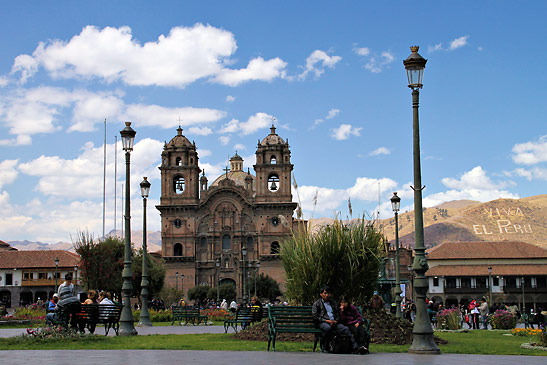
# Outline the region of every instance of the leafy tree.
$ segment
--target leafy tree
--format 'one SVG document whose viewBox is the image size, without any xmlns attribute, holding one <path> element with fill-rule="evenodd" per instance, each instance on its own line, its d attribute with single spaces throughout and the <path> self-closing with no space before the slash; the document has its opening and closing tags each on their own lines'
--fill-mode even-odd
<svg viewBox="0 0 547 365">
<path fill-rule="evenodd" d="M 201 306 L 206 302 L 204 301 L 208 298 L 209 286 L 207 285 L 198 285 L 188 290 L 188 299 L 193 301 L 199 305 L 200 306 Z"/>
<path fill-rule="evenodd" d="M 289 300 L 299 304 L 308 305 L 318 298 L 319 290 L 322 285 L 329 285 L 336 298 L 345 295 L 351 297 L 356 303 L 364 303 L 372 294 L 377 280 L 381 260 L 385 254 L 382 250 L 384 240 L 382 235 L 373 224 L 363 219 L 345 225 L 338 218 L 331 224 L 322 228 L 317 232 L 301 231 L 293 232 L 292 236 L 285 240 L 281 248 L 281 256 L 284 268 L 287 275 L 287 289 L 285 293 Z"/>
<path fill-rule="evenodd" d="M 166 270 L 162 262 L 158 263 L 147 254 L 147 258 L 149 281 L 149 299 L 151 299 L 159 293 L 163 287 L 166 273 Z M 143 253 L 141 248 L 137 254 L 133 256 L 132 264 L 133 280 L 133 296 L 140 296 L 141 291 L 142 269 L 142 261 Z"/>
<path fill-rule="evenodd" d="M 256 292 L 258 297 L 262 299 L 268 299 L 271 301 L 273 301 L 282 295 L 279 285 L 273 278 L 266 274 L 260 273 L 258 276 L 252 277 L 249 283 L 252 294 L 254 293 L 255 283 L 256 280 Z"/>
<path fill-rule="evenodd" d="M 235 299 L 236 297 L 236 293 L 235 286 L 231 284 L 222 284 L 218 289 L 218 294 L 220 298 L 220 300 L 225 299 L 229 302 Z M 217 289 L 216 287 L 214 288 L 210 288 L 207 294 L 208 299 L 209 298 L 217 298 Z"/>
<path fill-rule="evenodd" d="M 177 305 L 180 299 L 183 298 L 184 294 L 182 290 L 178 290 L 172 287 L 163 287 L 159 293 L 157 295 L 159 298 L 163 300 L 166 307 L 167 308 L 168 308 L 172 305 Z M 152 299 L 152 297 L 149 298 Z"/>
<path fill-rule="evenodd" d="M 75 250 L 80 256 L 80 270 L 79 277 L 87 289 L 92 289 L 105 290 L 120 296 L 122 284 L 122 276 L 124 253 L 124 243 L 119 237 L 109 237 L 104 240 L 94 241 L 93 237 L 87 232 L 79 232 L 77 240 L 73 244 Z"/>
</svg>

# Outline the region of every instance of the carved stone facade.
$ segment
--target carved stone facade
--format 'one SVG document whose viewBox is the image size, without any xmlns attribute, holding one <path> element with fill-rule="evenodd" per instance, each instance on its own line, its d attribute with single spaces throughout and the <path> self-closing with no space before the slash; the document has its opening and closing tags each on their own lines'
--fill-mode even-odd
<svg viewBox="0 0 547 365">
<path fill-rule="evenodd" d="M 239 300 L 244 298 L 244 279 L 259 272 L 270 275 L 284 287 L 285 276 L 279 257 L 280 245 L 284 237 L 288 235 L 296 221 L 292 216 L 297 204 L 292 202 L 291 185 L 292 168 L 289 144 L 276 134 L 276 128 L 272 125 L 270 134 L 258 143 L 256 153 L 255 176 L 248 171 L 243 171 L 243 159 L 236 153 L 230 160 L 231 166 L 209 186 L 204 170 L 201 176 L 195 142 L 191 143 L 182 133 L 181 127 L 177 128 L 177 134 L 170 142 L 165 144 L 162 154 L 161 177 L 162 182 L 160 203 L 157 207 L 161 214 L 162 230 L 162 254 L 167 266 L 166 285 L 187 291 L 196 285 L 205 284 L 214 288 L 219 283 L 234 283 Z"/>
</svg>

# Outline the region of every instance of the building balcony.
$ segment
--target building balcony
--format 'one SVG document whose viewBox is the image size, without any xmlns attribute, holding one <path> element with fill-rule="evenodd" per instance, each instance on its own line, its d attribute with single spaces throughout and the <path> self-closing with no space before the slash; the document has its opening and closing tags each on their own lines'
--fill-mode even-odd
<svg viewBox="0 0 547 365">
<path fill-rule="evenodd" d="M 51 278 L 52 279 L 23 279 L 21 283 L 21 286 L 25 287 L 38 286 L 55 286 L 55 279 Z M 58 279 L 56 284 L 61 284 L 64 280 L 60 279 Z"/>
<path fill-rule="evenodd" d="M 444 293 L 449 294 L 461 294 L 465 293 L 474 294 L 481 294 L 488 293 L 489 289 L 484 287 L 482 288 L 460 287 L 462 288 L 448 287 L 444 287 Z"/>
<path fill-rule="evenodd" d="M 540 288 L 536 287 L 534 288 L 525 286 L 524 289 L 524 293 L 526 294 L 530 294 L 547 293 L 547 287 L 544 287 Z M 522 287 L 517 288 L 515 287 L 503 287 L 503 292 L 507 294 L 522 294 L 523 290 Z"/>
</svg>

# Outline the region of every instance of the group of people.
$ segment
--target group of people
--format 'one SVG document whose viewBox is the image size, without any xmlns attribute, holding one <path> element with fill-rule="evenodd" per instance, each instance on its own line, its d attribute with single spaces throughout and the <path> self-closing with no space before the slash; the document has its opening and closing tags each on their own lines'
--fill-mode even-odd
<svg viewBox="0 0 547 365">
<path fill-rule="evenodd" d="M 109 293 L 104 291 L 98 293 L 94 290 L 89 290 L 87 293 L 87 297 L 82 303 L 77 295 L 74 283 L 72 281 L 73 278 L 71 273 L 66 273 L 64 282 L 58 287 L 57 293 L 54 293 L 47 307 L 46 324 L 52 325 L 61 321 L 70 321 L 70 324 L 73 329 L 79 328 L 80 332 L 83 332 L 83 325 L 78 320 L 77 315 L 81 310 L 81 304 L 98 304 L 100 305 L 114 304 Z"/>
<path fill-rule="evenodd" d="M 342 297 L 338 306 L 331 296 L 331 289 L 327 286 L 323 286 L 320 291 L 320 299 L 314 302 L 312 308 L 312 315 L 316 324 L 321 331 L 320 346 L 322 352 L 328 352 L 332 350 L 332 346 L 336 346 L 335 341 L 347 341 L 351 343 L 351 352 L 357 354 L 366 354 L 369 352 L 368 347 L 370 339 L 367 336 L 361 313 L 357 309 L 347 297 Z"/>
</svg>

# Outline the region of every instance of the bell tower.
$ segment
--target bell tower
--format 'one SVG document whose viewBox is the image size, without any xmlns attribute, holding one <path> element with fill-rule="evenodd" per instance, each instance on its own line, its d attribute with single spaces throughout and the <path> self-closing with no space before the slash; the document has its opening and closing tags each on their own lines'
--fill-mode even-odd
<svg viewBox="0 0 547 365">
<path fill-rule="evenodd" d="M 275 126 L 272 124 L 270 134 L 258 143 L 256 154 L 256 163 L 254 167 L 256 174 L 256 203 L 277 202 L 292 202 L 291 183 L 291 172 L 293 169 L 293 165 L 290 160 L 290 154 L 289 144 L 277 135 Z"/>
<path fill-rule="evenodd" d="M 191 143 L 182 133 L 183 129 L 179 126 L 177 130 L 177 134 L 170 142 L 165 144 L 162 154 L 162 163 L 160 167 L 162 186 L 160 205 L 174 205 L 195 204 L 199 204 L 199 175 L 201 170 L 198 165 L 198 158 L 195 143 Z"/>
</svg>

